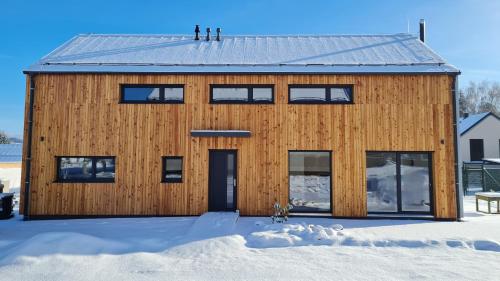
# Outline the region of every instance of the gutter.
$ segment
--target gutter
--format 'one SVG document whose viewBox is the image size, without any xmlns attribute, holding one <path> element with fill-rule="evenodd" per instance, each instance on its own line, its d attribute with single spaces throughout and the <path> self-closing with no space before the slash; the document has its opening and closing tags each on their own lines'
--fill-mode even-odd
<svg viewBox="0 0 500 281">
<path fill-rule="evenodd" d="M 458 145 L 459 135 L 457 122 L 458 118 L 458 110 L 457 112 L 458 104 L 457 94 L 458 90 L 458 74 L 453 76 L 452 89 L 451 91 L 453 103 L 453 121 L 454 143 L 454 148 L 455 160 L 454 164 L 455 174 L 456 201 L 457 215 L 456 220 L 460 222 L 464 215 L 463 210 L 463 189 L 461 188 L 462 176 L 460 172 L 461 171 L 460 156 L 458 152 Z"/>
<path fill-rule="evenodd" d="M 33 120 L 34 111 L 35 79 L 35 73 L 28 76 L 30 80 L 30 88 L 29 105 L 29 109 L 27 119 L 28 119 L 27 124 L 28 128 L 27 143 L 27 148 L 25 162 L 26 160 L 25 170 L 26 168 L 25 175 L 24 201 L 24 213 L 23 220 L 30 220 L 30 191 L 31 169 L 32 147 L 32 142 Z"/>
</svg>

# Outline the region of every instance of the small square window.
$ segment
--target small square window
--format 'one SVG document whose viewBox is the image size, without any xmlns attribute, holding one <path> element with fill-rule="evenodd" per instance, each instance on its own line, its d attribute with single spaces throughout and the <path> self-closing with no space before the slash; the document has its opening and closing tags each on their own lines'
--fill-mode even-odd
<svg viewBox="0 0 500 281">
<path fill-rule="evenodd" d="M 163 175 L 162 182 L 180 183 L 182 182 L 183 162 L 182 164 L 183 160 L 182 157 L 174 156 L 166 156 L 168 157 L 163 157 Z"/>
</svg>

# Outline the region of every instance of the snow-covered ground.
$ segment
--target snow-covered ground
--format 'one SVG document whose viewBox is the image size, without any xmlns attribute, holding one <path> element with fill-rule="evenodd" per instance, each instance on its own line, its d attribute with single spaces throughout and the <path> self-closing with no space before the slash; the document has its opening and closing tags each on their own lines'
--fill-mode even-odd
<svg viewBox="0 0 500 281">
<path fill-rule="evenodd" d="M 500 215 L 488 215 L 474 212 L 474 199 L 469 196 L 466 200 L 466 216 L 464 222 L 444 222 L 409 220 L 345 220 L 325 218 L 292 218 L 284 225 L 272 224 L 268 217 L 241 217 L 235 222 L 235 216 L 230 214 L 209 214 L 199 217 L 137 218 L 23 221 L 17 216 L 13 219 L 0 221 L 0 280 L 245 280 L 407 280 L 411 279 L 436 280 L 498 280 L 500 273 Z M 339 224 L 345 228 L 340 230 Z"/>
</svg>

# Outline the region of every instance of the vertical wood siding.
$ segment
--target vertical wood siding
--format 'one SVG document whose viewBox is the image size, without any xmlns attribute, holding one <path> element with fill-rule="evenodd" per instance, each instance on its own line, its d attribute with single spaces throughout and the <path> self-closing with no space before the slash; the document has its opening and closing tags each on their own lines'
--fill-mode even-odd
<svg viewBox="0 0 500 281">
<path fill-rule="evenodd" d="M 198 215 L 208 210 L 208 149 L 238 149 L 238 208 L 243 215 L 270 215 L 275 200 L 285 203 L 288 199 L 288 150 L 332 150 L 333 174 L 333 216 L 366 217 L 366 151 L 429 151 L 433 153 L 433 163 L 435 214 L 437 218 L 456 218 L 453 131 L 453 115 L 451 95 L 452 77 L 445 75 L 166 75 L 45 74 L 36 76 L 36 92 L 33 134 L 33 155 L 31 177 L 31 215 Z M 116 156 L 116 183 L 56 183 L 56 156 L 101 155 Z M 354 84 L 354 105 L 306 105 L 288 104 L 288 84 Z M 275 105 L 209 104 L 209 84 L 275 84 Z M 185 84 L 185 104 L 119 104 L 119 87 L 121 83 Z M 184 183 L 161 183 L 161 156 L 184 156 Z M 190 129 L 235 129 L 252 131 L 252 138 L 196 138 L 190 136 Z"/>
</svg>

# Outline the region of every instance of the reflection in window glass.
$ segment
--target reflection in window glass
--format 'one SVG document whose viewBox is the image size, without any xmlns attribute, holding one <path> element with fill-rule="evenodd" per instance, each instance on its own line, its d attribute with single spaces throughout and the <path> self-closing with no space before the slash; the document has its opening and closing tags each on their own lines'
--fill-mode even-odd
<svg viewBox="0 0 500 281">
<path fill-rule="evenodd" d="M 339 102 L 346 102 L 350 101 L 351 92 L 351 88 L 347 87 L 333 87 L 335 88 L 331 88 L 330 97 L 331 101 L 334 102 L 338 101 Z"/>
<path fill-rule="evenodd" d="M 321 152 L 309 151 L 307 152 L 289 152 L 289 200 L 294 212 L 328 212 L 331 208 L 331 189 L 330 152 Z"/>
<path fill-rule="evenodd" d="M 159 101 L 160 99 L 160 88 L 152 87 L 124 87 L 123 92 L 123 100 L 126 101 Z"/>
<path fill-rule="evenodd" d="M 178 87 L 174 88 L 165 88 L 165 101 L 183 102 L 183 90 L 185 89 Z"/>
<path fill-rule="evenodd" d="M 290 101 L 326 101 L 326 88 L 291 88 L 290 91 Z"/>
<path fill-rule="evenodd" d="M 115 177 L 115 162 L 114 157 L 91 156 L 87 157 L 58 157 L 57 164 L 58 162 L 58 180 L 64 182 L 64 181 L 71 182 L 113 182 Z"/>
<path fill-rule="evenodd" d="M 374 152 L 369 152 L 367 155 L 367 198 L 368 212 L 398 212 L 397 201 L 397 181 L 396 158 L 396 153 Z"/>
<path fill-rule="evenodd" d="M 430 212 L 430 192 L 429 188 L 430 184 L 430 180 L 429 161 L 428 154 L 413 153 L 411 154 L 401 154 L 401 193 L 402 211 Z"/>
<path fill-rule="evenodd" d="M 104 159 L 97 159 L 96 162 L 96 178 L 114 178 L 115 176 L 115 168 L 114 159 L 108 159 L 102 158 Z"/>
<path fill-rule="evenodd" d="M 248 89 L 246 88 L 213 88 L 213 95 L 212 97 L 213 101 L 248 101 Z"/>
<path fill-rule="evenodd" d="M 253 100 L 256 101 L 266 101 L 270 102 L 273 100 L 272 93 L 272 88 L 253 88 Z"/>
<path fill-rule="evenodd" d="M 165 157 L 164 160 L 164 181 L 167 182 L 182 182 L 182 157 Z"/>
<path fill-rule="evenodd" d="M 64 157 L 60 158 L 59 179 L 66 180 L 89 179 L 93 177 L 92 158 L 72 158 Z"/>
</svg>

